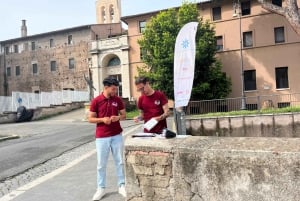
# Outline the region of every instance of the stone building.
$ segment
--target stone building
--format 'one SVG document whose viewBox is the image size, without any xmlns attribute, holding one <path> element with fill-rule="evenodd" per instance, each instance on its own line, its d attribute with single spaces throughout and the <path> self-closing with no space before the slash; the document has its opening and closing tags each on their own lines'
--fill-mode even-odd
<svg viewBox="0 0 300 201">
<path fill-rule="evenodd" d="M 103 24 L 87 25 L 49 32 L 30 36 L 24 35 L 21 37 L 0 42 L 1 45 L 2 61 L 5 62 L 6 75 L 1 93 L 2 94 L 10 95 L 12 91 L 33 92 L 38 93 L 41 91 L 50 91 L 67 89 L 74 90 L 87 90 L 87 83 L 85 79 L 90 77 L 89 72 L 89 63 L 90 59 L 89 52 L 91 46 L 91 42 L 97 38 L 107 38 L 110 34 L 109 29 L 112 29 L 119 33 L 121 32 L 121 27 L 119 23 L 116 24 Z M 23 20 L 23 26 L 25 25 Z"/>
<path fill-rule="evenodd" d="M 299 64 L 300 38 L 295 32 L 284 17 L 263 9 L 257 1 L 249 0 L 241 1 L 240 6 L 234 1 L 224 0 L 226 1 L 203 1 L 197 4 L 199 12 L 204 20 L 208 20 L 215 26 L 217 42 L 216 48 L 218 48 L 217 57 L 220 58 L 223 67 L 223 71 L 232 79 L 232 92 L 229 97 L 241 97 L 244 92 L 245 97 L 265 95 L 277 95 L 297 93 L 300 91 L 300 85 L 297 83 L 300 76 Z M 155 12 L 145 13 L 129 16 L 125 16 L 120 19 L 128 25 L 128 30 L 130 71 L 131 77 L 137 75 L 137 67 L 143 65 L 139 46 L 137 42 L 151 17 L 157 15 L 159 11 Z M 277 106 L 293 104 L 291 103 L 284 103 L 284 100 L 279 101 Z M 279 0 L 273 2 L 280 6 L 286 2 Z M 134 97 L 139 96 L 133 88 L 132 91 Z M 131 80 L 131 85 L 134 86 L 134 80 Z M 253 102 L 248 104 L 254 104 L 254 108 L 257 103 Z M 242 35 L 241 39 L 242 43 L 240 43 L 240 34 Z M 299 98 L 295 97 L 298 102 Z"/>
<path fill-rule="evenodd" d="M 21 37 L 2 41 L 0 41 L 0 65 L 1 69 L 0 74 L 0 96 L 10 96 L 12 91 L 31 92 L 38 93 L 42 91 L 69 90 L 80 90 L 85 91 L 89 89 L 88 85 L 94 76 L 91 70 L 93 66 L 96 70 L 100 64 L 96 59 L 94 64 L 92 61 L 91 52 L 92 42 L 107 40 L 104 49 L 108 50 L 110 48 L 109 41 L 121 35 L 124 31 L 121 26 L 120 17 L 120 5 L 118 1 L 99 1 L 96 2 L 96 12 L 102 16 L 97 16 L 98 24 L 85 25 L 33 35 L 27 35 L 26 21 L 22 19 L 21 33 Z M 106 63 L 112 65 L 108 58 L 115 60 L 115 57 L 106 57 Z M 119 78 L 121 69 L 115 73 Z M 108 12 L 98 12 L 101 9 Z M 125 60 L 128 64 L 128 55 Z M 113 45 L 113 51 L 116 47 Z"/>
<path fill-rule="evenodd" d="M 91 53 L 92 63 L 91 71 L 93 76 L 92 77 L 94 83 L 95 91 L 95 95 L 100 93 L 103 90 L 102 81 L 106 76 L 114 77 L 119 80 L 120 84 L 118 91 L 118 95 L 122 97 L 131 99 L 130 85 L 130 81 L 129 56 L 129 48 L 128 44 L 127 35 L 120 35 L 122 36 L 117 36 L 105 39 L 102 39 L 92 42 L 92 48 L 90 52 Z"/>
<path fill-rule="evenodd" d="M 94 96 L 98 94 L 103 90 L 102 81 L 105 77 L 110 76 L 114 77 L 119 80 L 120 84 L 118 92 L 120 97 L 131 99 L 132 95 L 131 94 L 130 76 L 129 61 L 129 50 L 128 39 L 127 34 L 122 34 L 118 35 L 112 35 L 107 38 L 101 38 L 98 40 L 93 41 L 90 53 L 91 55 L 91 67 L 92 79 L 94 84 L 95 90 Z M 97 23 L 107 23 L 120 22 L 121 11 L 120 0 L 96 0 L 97 16 Z"/>
</svg>

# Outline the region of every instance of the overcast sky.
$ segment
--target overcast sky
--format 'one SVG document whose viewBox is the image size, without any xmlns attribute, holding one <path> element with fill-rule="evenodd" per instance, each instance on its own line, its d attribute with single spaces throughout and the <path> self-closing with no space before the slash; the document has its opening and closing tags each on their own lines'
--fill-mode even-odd
<svg viewBox="0 0 300 201">
<path fill-rule="evenodd" d="M 27 26 L 27 31 L 28 35 L 32 35 L 52 31 L 69 28 L 77 26 L 92 24 L 96 24 L 96 17 L 95 0 L 21 0 L 1 0 L 0 7 L 0 23 L 1 27 L 0 32 L 0 41 L 21 37 L 21 28 L 22 20 L 25 19 Z M 136 14 L 154 11 L 167 8 L 179 6 L 182 4 L 182 0 L 121 0 L 122 16 L 134 15 Z"/>
</svg>

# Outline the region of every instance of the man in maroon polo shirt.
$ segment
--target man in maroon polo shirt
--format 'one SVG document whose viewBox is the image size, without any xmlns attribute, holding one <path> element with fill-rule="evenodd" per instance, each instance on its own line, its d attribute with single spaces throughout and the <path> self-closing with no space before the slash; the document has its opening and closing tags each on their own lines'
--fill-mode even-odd
<svg viewBox="0 0 300 201">
<path fill-rule="evenodd" d="M 90 123 L 96 123 L 96 132 L 95 137 L 96 137 L 97 163 L 97 190 L 93 197 L 93 200 L 99 200 L 105 195 L 106 179 L 106 168 L 110 150 L 114 159 L 117 171 L 118 180 L 119 192 L 122 196 L 126 197 L 125 184 L 125 180 L 123 158 L 123 144 L 122 129 L 120 125 L 120 120 L 124 120 L 126 116 L 125 108 L 123 102 L 120 97 L 116 96 L 119 84 L 119 83 L 116 79 L 111 77 L 106 77 L 103 81 L 104 88 L 102 93 L 91 101 L 89 120 Z"/>
<path fill-rule="evenodd" d="M 152 88 L 147 77 L 139 77 L 135 80 L 135 84 L 136 86 L 138 91 L 142 93 L 138 100 L 137 106 L 140 111 L 140 115 L 139 116 L 134 118 L 134 121 L 137 122 L 140 120 L 144 120 L 145 123 L 152 119 L 153 118 L 158 122 L 152 129 L 148 130 L 145 127 L 144 132 L 161 134 L 163 129 L 167 128 L 167 124 L 166 119 L 169 115 L 168 100 L 164 93 L 163 92 L 152 89 Z"/>
</svg>

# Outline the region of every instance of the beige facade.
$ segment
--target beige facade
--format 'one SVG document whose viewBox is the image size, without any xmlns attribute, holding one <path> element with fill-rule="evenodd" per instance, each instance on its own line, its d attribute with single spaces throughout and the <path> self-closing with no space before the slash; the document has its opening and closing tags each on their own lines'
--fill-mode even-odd
<svg viewBox="0 0 300 201">
<path fill-rule="evenodd" d="M 297 82 L 300 75 L 300 71 L 298 67 L 300 60 L 299 54 L 300 50 L 300 38 L 291 27 L 284 17 L 267 11 L 256 1 L 242 1 L 242 12 L 240 16 L 239 8 L 235 9 L 234 5 L 231 1 L 228 0 L 224 1 L 218 1 L 198 3 L 199 12 L 204 20 L 208 20 L 215 25 L 216 35 L 218 38 L 218 45 L 220 49 L 217 54 L 223 65 L 223 71 L 232 79 L 232 92 L 229 97 L 242 97 L 242 78 L 244 78 L 244 92 L 245 96 L 254 96 L 272 94 L 286 94 L 295 93 L 300 91 L 300 86 Z M 129 54 L 131 78 L 137 75 L 137 66 L 143 66 L 140 57 L 140 49 L 137 41 L 141 36 L 141 30 L 150 18 L 158 13 L 155 12 L 123 17 L 122 20 L 128 24 L 128 34 L 130 50 Z M 134 97 L 138 97 L 133 84 L 134 80 L 131 80 L 132 92 Z M 242 49 L 240 41 L 240 32 L 242 35 Z M 243 66 L 240 62 L 243 61 Z M 242 69 L 244 70 L 242 75 Z"/>
<path fill-rule="evenodd" d="M 15 90 L 26 92 L 60 90 L 65 89 L 84 90 L 88 87 L 83 75 L 90 76 L 96 89 L 95 96 L 101 92 L 102 79 L 109 75 L 114 76 L 120 80 L 122 85 L 120 92 L 123 97 L 136 99 L 140 94 L 135 91 L 134 79 L 137 74 L 137 67 L 145 66 L 140 57 L 140 49 L 137 41 L 142 37 L 141 30 L 145 28 L 147 21 L 159 12 L 152 12 L 137 15 L 122 17 L 122 21 L 128 25 L 128 35 L 124 34 L 120 23 L 109 23 L 89 25 L 30 36 L 26 36 L 26 29 L 22 26 L 22 37 L 4 41 L 0 41 L 1 49 L 0 60 L 1 70 L 0 74 L 8 76 L 0 76 L 0 95 L 8 95 Z M 199 12 L 203 19 L 208 20 L 215 26 L 218 49 L 217 56 L 223 64 L 223 71 L 232 79 L 232 92 L 229 97 L 241 97 L 243 91 L 246 96 L 253 96 L 273 94 L 287 94 L 300 92 L 300 88 L 297 82 L 300 73 L 298 69 L 300 46 L 300 38 L 293 30 L 284 17 L 265 11 L 257 1 L 242 1 L 242 12 L 241 16 L 231 0 L 198 3 Z M 97 19 L 101 13 L 97 11 L 102 7 L 108 8 L 113 5 L 115 17 L 120 16 L 120 1 L 96 1 Z M 241 49 L 240 34 L 241 32 L 243 41 Z M 35 50 L 31 50 L 34 41 Z M 50 47 L 51 39 L 54 44 Z M 51 64 L 55 70 L 51 71 Z M 244 84 L 245 91 L 241 90 Z M 74 64 L 74 68 L 69 67 Z"/>
</svg>

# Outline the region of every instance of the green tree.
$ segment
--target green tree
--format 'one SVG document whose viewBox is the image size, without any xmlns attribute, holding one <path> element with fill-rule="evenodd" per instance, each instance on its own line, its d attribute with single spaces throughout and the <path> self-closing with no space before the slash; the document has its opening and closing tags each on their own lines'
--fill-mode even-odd
<svg viewBox="0 0 300 201">
<path fill-rule="evenodd" d="M 160 89 L 165 92 L 168 98 L 174 99 L 173 78 L 174 48 L 177 35 L 183 25 L 189 22 L 195 21 L 199 21 L 196 37 L 196 51 L 195 72 L 191 100 L 223 98 L 225 97 L 231 92 L 231 82 L 221 70 L 222 66 L 215 56 L 216 52 L 216 43 L 214 27 L 208 22 L 203 22 L 203 19 L 199 15 L 196 3 L 195 4 L 184 2 L 178 11 L 174 9 L 170 9 L 161 12 L 149 21 L 143 34 L 143 38 L 139 40 L 140 47 L 144 54 L 142 58 L 146 66 L 139 67 L 139 74 L 148 76 L 154 81 L 153 84 L 154 88 Z"/>
</svg>

